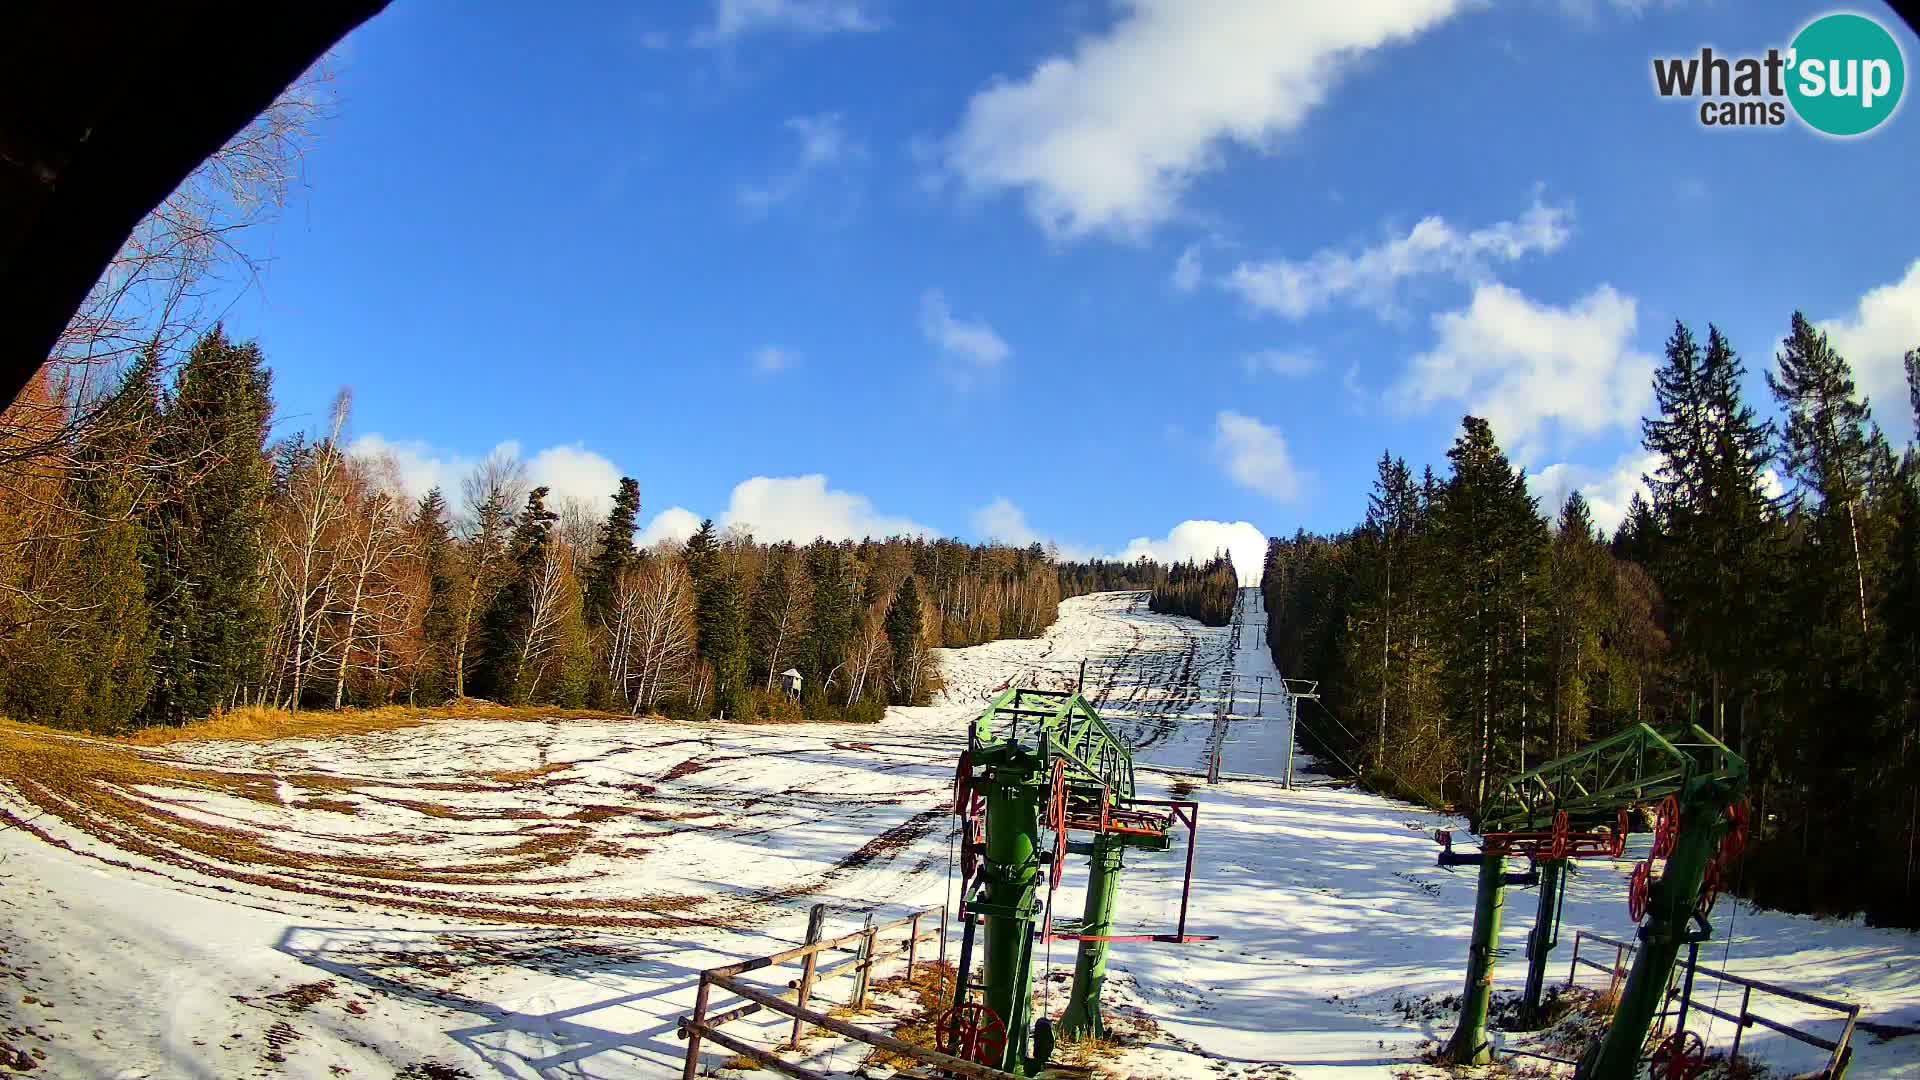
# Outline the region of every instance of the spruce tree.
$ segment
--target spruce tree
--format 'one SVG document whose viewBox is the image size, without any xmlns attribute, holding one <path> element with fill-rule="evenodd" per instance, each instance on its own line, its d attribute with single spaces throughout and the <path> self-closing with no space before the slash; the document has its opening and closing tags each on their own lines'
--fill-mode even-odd
<svg viewBox="0 0 1920 1080">
<path fill-rule="evenodd" d="M 811 679 L 807 691 L 809 697 L 816 695 L 829 699 L 852 637 L 856 596 L 845 570 L 843 553 L 836 543 L 819 538 L 806 551 L 806 569 L 811 582 L 810 621 L 807 649 Z"/>
<path fill-rule="evenodd" d="M 595 553 L 587 568 L 585 586 L 586 619 L 590 626 L 603 626 L 610 615 L 620 576 L 633 562 L 636 554 L 633 537 L 641 503 L 638 480 L 624 476 L 619 483 L 611 511 L 600 529 Z"/>
<path fill-rule="evenodd" d="M 916 662 L 923 617 L 919 592 L 914 576 L 910 575 L 898 587 L 886 616 L 885 626 L 893 661 L 893 703 L 907 705 L 918 704 L 918 670 Z"/>
<path fill-rule="evenodd" d="M 1648 519 L 1634 522 L 1648 566 L 1670 604 L 1675 635 L 1696 666 L 1695 678 L 1706 685 L 1706 717 L 1697 717 L 1723 737 L 1728 734 L 1722 720 L 1730 700 L 1744 711 L 1769 684 L 1773 662 L 1771 605 L 1779 590 L 1770 586 L 1780 567 L 1762 482 L 1771 451 L 1772 430 L 1743 399 L 1744 365 L 1719 330 L 1710 326 L 1707 349 L 1696 349 L 1684 326 L 1677 326 L 1655 386 L 1660 415 L 1643 422 L 1643 444 L 1662 461 L 1652 478 L 1651 533 Z"/>
<path fill-rule="evenodd" d="M 551 528 L 559 516 L 544 506 L 549 489 L 542 486 L 530 490 L 508 546 L 507 579 L 495 596 L 483 622 L 483 660 L 473 679 L 474 694 L 513 704 L 524 701 L 532 690 L 519 663 L 531 625 L 535 584 L 546 560 L 548 545 L 552 543 Z"/>
<path fill-rule="evenodd" d="M 1467 724 L 1463 741 L 1471 749 L 1465 764 L 1472 801 L 1478 806 L 1497 772 L 1525 767 L 1538 716 L 1545 584 L 1546 526 L 1525 486 L 1524 474 L 1511 465 L 1484 418 L 1469 416 L 1448 455 L 1453 472 L 1440 491 L 1433 515 L 1434 556 L 1451 574 L 1437 589 L 1446 619 L 1458 628 L 1443 645 L 1448 713 Z"/>
<path fill-rule="evenodd" d="M 414 693 L 428 702 L 440 702 L 453 690 L 458 605 L 457 554 L 450 527 L 447 503 L 441 491 L 436 485 L 418 503 L 412 526 L 427 583 L 426 608 L 421 619 L 422 656 L 415 682 Z"/>
<path fill-rule="evenodd" d="M 1767 381 L 1787 419 L 1780 449 L 1781 466 L 1793 486 L 1787 497 L 1798 511 L 1811 515 L 1817 539 L 1831 551 L 1844 552 L 1851 574 L 1851 605 L 1861 636 L 1869 633 L 1871 600 L 1868 567 L 1873 547 L 1863 504 L 1881 437 L 1872 427 L 1868 403 L 1857 396 L 1849 364 L 1832 347 L 1826 336 L 1797 312 L 1776 359 L 1777 370 L 1767 373 Z"/>
<path fill-rule="evenodd" d="M 153 452 L 166 486 L 145 521 L 152 543 L 148 546 L 147 589 L 156 635 L 155 682 L 143 714 L 151 722 L 180 723 L 206 716 L 216 709 L 238 704 L 259 684 L 271 619 L 264 582 L 263 535 L 270 508 L 272 477 L 264 447 L 272 416 L 271 378 L 257 344 L 231 342 L 218 325 L 197 342 L 179 372 Z"/>
<path fill-rule="evenodd" d="M 144 575 L 148 536 L 139 518 L 137 475 L 149 465 L 149 445 L 158 416 L 157 354 L 150 349 L 137 361 L 81 437 L 64 490 L 57 534 L 40 542 L 45 591 L 55 594 L 52 603 L 21 605 L 21 617 L 0 640 L 0 713 L 64 728 L 112 733 L 130 728 L 147 698 L 153 641 Z"/>
<path fill-rule="evenodd" d="M 747 654 L 738 584 L 723 557 L 713 521 L 707 519 L 687 542 L 685 556 L 693 585 L 698 656 L 713 676 L 714 709 L 724 718 L 741 716 L 744 707 L 747 675 Z"/>
</svg>

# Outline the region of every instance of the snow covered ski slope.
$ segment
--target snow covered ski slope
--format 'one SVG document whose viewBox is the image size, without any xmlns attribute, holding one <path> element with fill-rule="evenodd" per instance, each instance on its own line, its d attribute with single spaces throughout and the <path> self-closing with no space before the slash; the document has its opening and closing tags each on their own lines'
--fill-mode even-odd
<svg viewBox="0 0 1920 1080">
<path fill-rule="evenodd" d="M 1107 1002 L 1140 1041 L 1106 1063 L 1121 1078 L 1440 1076 L 1417 1056 L 1452 1027 L 1442 1000 L 1460 988 L 1475 882 L 1435 868 L 1431 831 L 1457 822 L 1303 774 L 1293 790 L 1256 778 L 1206 785 L 1199 773 L 1219 740 L 1228 776 L 1281 776 L 1288 734 L 1265 653 L 1256 591 L 1244 592 L 1239 633 L 1148 613 L 1140 593 L 1070 599 L 1046 637 L 948 652 L 942 698 L 869 727 L 761 727 L 601 721 L 453 721 L 350 738 L 190 744 L 143 752 L 46 736 L 25 745 L 38 758 L 18 789 L 0 788 L 0 1053 L 51 1078 L 677 1077 L 684 1045 L 674 1037 L 700 969 L 774 951 L 801 938 L 808 904 L 834 904 L 834 930 L 943 901 L 950 881 L 949 786 L 966 723 L 999 685 L 1071 685 L 1087 659 L 1085 690 L 1140 747 L 1145 795 L 1185 794 L 1202 802 L 1191 929 L 1220 939 L 1192 946 L 1116 945 Z M 1920 944 L 1913 936 L 1723 905 L 1721 938 L 1702 951 L 1716 966 L 1863 1003 L 1873 1032 L 1920 1026 Z M 1169 930 L 1177 907 L 1181 849 L 1128 856 L 1116 932 Z M 1638 844 L 1616 865 L 1583 863 L 1569 885 L 1563 942 L 1577 929 L 1630 937 L 1623 880 Z M 1920 1036 L 1861 1036 L 1853 1077 L 1920 1077 Z M 1512 893 L 1498 984 L 1518 988 L 1532 894 Z M 1746 1044 L 1783 1076 L 1819 1063 L 1812 1051 L 1752 1030 Z M 1071 949 L 1039 950 L 1042 1001 L 1058 1013 Z M 810 1067 L 854 1076 L 859 1054 L 822 1037 L 805 1043 Z M 1215 724 L 1224 673 L 1237 674 L 1231 721 Z M 1074 911 L 1084 870 L 1072 867 L 1057 903 Z M 1549 971 L 1564 978 L 1567 943 Z"/>
</svg>

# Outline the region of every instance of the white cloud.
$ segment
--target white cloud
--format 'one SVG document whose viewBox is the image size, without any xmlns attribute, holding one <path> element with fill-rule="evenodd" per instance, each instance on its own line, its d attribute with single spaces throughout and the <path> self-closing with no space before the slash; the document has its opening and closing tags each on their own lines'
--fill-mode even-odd
<svg viewBox="0 0 1920 1080">
<path fill-rule="evenodd" d="M 477 462 L 440 450 L 421 440 L 391 440 L 377 433 L 358 436 L 347 448 L 351 456 L 368 460 L 388 459 L 393 463 L 396 477 L 404 494 L 416 500 L 437 486 L 451 504 L 459 499 L 459 481 Z"/>
<path fill-rule="evenodd" d="M 1132 539 L 1116 558 L 1129 561 L 1144 555 L 1163 563 L 1190 560 L 1203 562 L 1219 552 L 1226 552 L 1232 559 L 1241 587 L 1258 586 L 1263 575 L 1267 541 L 1265 532 L 1247 521 L 1228 522 L 1200 519 L 1192 519 L 1175 526 L 1166 537 L 1158 539 L 1143 537 Z"/>
<path fill-rule="evenodd" d="M 1011 355 L 1012 350 L 991 326 L 983 320 L 968 321 L 955 317 L 943 292 L 938 289 L 929 289 L 923 294 L 921 302 L 921 324 L 923 335 L 947 357 L 974 368 L 995 369 Z"/>
<path fill-rule="evenodd" d="M 863 0 L 716 0 L 713 24 L 696 33 L 693 40 L 696 45 L 719 45 L 756 32 L 781 31 L 811 36 L 853 32 L 870 32 L 880 28 L 881 22 Z"/>
<path fill-rule="evenodd" d="M 944 141 L 944 164 L 973 191 L 1019 190 L 1031 215 L 1049 234 L 1075 236 L 1097 231 L 1137 236 L 1176 214 L 1181 195 L 1197 177 L 1221 167 L 1232 148 L 1266 152 L 1305 121 L 1352 66 L 1370 50 L 1411 39 L 1465 7 L 1464 0 L 1350 0 L 1337 4 L 1285 4 L 1264 0 L 1119 0 L 1119 18 L 1105 33 L 1080 38 L 1069 55 L 1049 56 L 1019 80 L 997 80 L 975 94 L 956 130 Z"/>
<path fill-rule="evenodd" d="M 1564 244 L 1571 231 L 1571 210 L 1536 202 L 1517 219 L 1463 231 L 1437 215 L 1425 218 L 1403 235 L 1392 236 L 1377 245 L 1356 251 L 1336 248 L 1323 249 L 1304 259 L 1240 263 L 1221 283 L 1256 311 L 1298 321 L 1341 300 L 1385 315 L 1395 312 L 1398 284 L 1414 277 L 1442 275 L 1462 280 L 1483 280 L 1490 262 L 1512 262 L 1528 254 L 1553 252 Z"/>
<path fill-rule="evenodd" d="M 803 544 L 822 536 L 833 540 L 896 535 L 932 536 L 934 531 L 911 520 L 879 514 L 866 496 L 829 488 L 825 474 L 787 477 L 755 476 L 735 486 L 727 509 L 718 521 L 722 527 L 742 526 L 750 529 L 757 539 L 770 542 L 789 541 Z"/>
<path fill-rule="evenodd" d="M 418 498 L 437 486 L 451 504 L 460 501 L 461 480 L 483 460 L 442 449 L 420 440 L 392 440 L 375 432 L 357 437 L 347 450 L 351 455 L 368 459 L 391 458 L 402 490 L 409 498 Z M 601 513 L 609 510 L 622 473 L 608 458 L 577 443 L 546 448 L 525 459 L 528 480 L 533 484 L 551 488 L 550 504 L 565 498 L 583 499 Z M 522 446 L 511 439 L 494 447 L 491 453 L 517 458 L 522 457 Z"/>
<path fill-rule="evenodd" d="M 1268 374 L 1292 378 L 1304 377 L 1319 369 L 1319 360 L 1311 351 L 1297 350 L 1268 349 L 1242 355 L 1242 362 L 1249 376 L 1255 376 Z"/>
<path fill-rule="evenodd" d="M 1290 501 L 1299 495 L 1302 476 L 1279 429 L 1228 409 L 1217 414 L 1215 429 L 1215 450 L 1231 479 L 1242 486 L 1282 502 Z"/>
<path fill-rule="evenodd" d="M 1557 435 L 1583 437 L 1614 429 L 1634 429 L 1649 402 L 1655 358 L 1631 346 L 1636 320 L 1636 302 L 1604 284 L 1567 308 L 1538 303 L 1505 285 L 1487 284 L 1477 287 L 1469 307 L 1433 317 L 1437 341 L 1432 351 L 1417 356 L 1390 395 L 1396 405 L 1410 411 L 1445 401 L 1458 403 L 1492 423 L 1496 436 L 1518 461 L 1533 459 L 1548 448 L 1550 426 Z"/>
<path fill-rule="evenodd" d="M 548 487 L 551 492 L 550 504 L 569 498 L 584 500 L 601 515 L 609 511 L 622 474 L 609 459 L 585 448 L 582 443 L 544 448 L 527 460 L 528 479 L 535 485 Z"/>
<path fill-rule="evenodd" d="M 1162 563 L 1191 560 L 1203 562 L 1220 551 L 1231 555 L 1243 586 L 1257 585 L 1262 575 L 1267 542 L 1266 533 L 1250 523 L 1192 519 L 1175 526 L 1166 537 L 1155 539 L 1147 537 L 1134 538 L 1116 554 L 1103 554 L 1096 548 L 1064 544 L 1031 528 L 1022 509 L 1002 496 L 975 512 L 972 521 L 977 537 L 1023 547 L 1032 543 L 1053 544 L 1063 561 L 1084 561 L 1096 558 L 1129 561 L 1144 555 Z"/>
<path fill-rule="evenodd" d="M 1662 459 L 1659 455 L 1636 450 L 1620 458 L 1611 466 L 1600 468 L 1571 463 L 1555 463 L 1527 476 L 1529 492 L 1538 498 L 1542 513 L 1555 521 L 1570 492 L 1579 490 L 1588 503 L 1594 521 L 1609 537 L 1618 528 L 1635 493 L 1651 499 L 1643 477 L 1655 473 Z"/>
<path fill-rule="evenodd" d="M 772 375 L 787 371 L 800 363 L 802 357 L 798 352 L 773 344 L 767 344 L 756 349 L 752 355 L 752 366 L 755 373 L 762 375 Z"/>
<path fill-rule="evenodd" d="M 1902 361 L 1907 350 L 1920 348 L 1920 259 L 1913 261 L 1899 281 L 1873 288 L 1861 297 L 1853 314 L 1821 323 L 1837 351 L 1851 363 L 1858 390 L 1870 398 L 1876 422 L 1896 440 L 1914 437 L 1912 410 Z"/>
<path fill-rule="evenodd" d="M 789 117 L 784 126 L 799 140 L 798 154 L 793 165 L 775 174 L 760 184 L 742 184 L 735 194 L 742 207 L 752 217 L 762 217 L 801 194 L 816 175 L 826 171 L 855 164 L 865 159 L 867 151 L 864 143 L 848 135 L 840 113 L 823 113 L 814 115 Z"/>
<path fill-rule="evenodd" d="M 682 507 L 676 506 L 657 513 L 636 536 L 636 544 L 644 548 L 653 546 L 663 541 L 682 543 L 696 532 L 702 519 L 696 514 Z"/>
<path fill-rule="evenodd" d="M 1194 291 L 1202 281 L 1204 274 L 1197 245 L 1191 245 L 1184 249 L 1177 259 L 1171 275 L 1171 281 L 1176 290 L 1183 293 Z"/>
<path fill-rule="evenodd" d="M 1095 549 L 1078 544 L 1061 541 L 1056 537 L 1041 534 L 1030 525 L 1022 509 L 1005 497 L 999 497 L 973 513 L 971 522 L 976 536 L 983 540 L 1021 547 L 1037 543 L 1052 547 L 1062 561 L 1084 561 L 1098 556 Z"/>
</svg>

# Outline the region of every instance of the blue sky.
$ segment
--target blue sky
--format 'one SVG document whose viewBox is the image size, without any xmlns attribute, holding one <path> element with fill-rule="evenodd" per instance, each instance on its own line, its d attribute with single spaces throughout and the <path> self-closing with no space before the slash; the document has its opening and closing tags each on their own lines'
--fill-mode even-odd
<svg viewBox="0 0 1920 1080">
<path fill-rule="evenodd" d="M 1344 527 L 1357 519 L 1380 450 L 1439 464 L 1464 412 L 1481 412 L 1549 499 L 1579 485 L 1607 517 L 1623 504 L 1642 467 L 1636 439 L 1652 361 L 1675 318 L 1721 324 L 1753 368 L 1753 389 L 1796 307 L 1832 329 L 1897 437 L 1910 437 L 1898 354 L 1920 342 L 1920 216 L 1912 212 L 1920 123 L 1910 104 L 1867 138 L 1827 139 L 1803 127 L 1715 130 L 1652 91 L 1650 57 L 1781 48 L 1821 7 L 1791 4 L 1421 0 L 1303 5 L 1203 0 L 925 5 L 893 0 L 741 0 L 636 6 L 468 4 L 399 0 L 341 48 L 337 112 L 306 159 L 306 190 L 260 243 L 269 269 L 227 315 L 232 331 L 260 338 L 275 367 L 283 427 L 315 426 L 337 387 L 353 386 L 361 449 L 393 452 L 412 485 L 444 481 L 507 441 L 561 492 L 604 498 L 622 472 L 640 478 L 651 538 L 711 515 L 775 538 L 907 529 L 1058 543 L 1068 552 L 1188 554 L 1228 543 L 1250 557 L 1260 534 Z M 1885 7 L 1858 7 L 1894 29 L 1910 59 L 1918 43 Z"/>
</svg>

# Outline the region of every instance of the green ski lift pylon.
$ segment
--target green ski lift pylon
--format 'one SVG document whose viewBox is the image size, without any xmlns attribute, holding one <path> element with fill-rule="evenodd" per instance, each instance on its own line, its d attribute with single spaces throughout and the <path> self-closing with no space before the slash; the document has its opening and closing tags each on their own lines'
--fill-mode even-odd
<svg viewBox="0 0 1920 1080">
<path fill-rule="evenodd" d="M 1197 803 L 1142 799 L 1136 794 L 1131 749 L 1078 693 L 1017 688 L 1001 693 L 973 724 L 956 779 L 955 811 L 963 817 L 962 947 L 954 1004 L 943 1027 L 951 1049 L 964 1043 L 976 1047 L 985 1064 L 1021 1075 L 1035 1075 L 1044 1067 L 1053 1045 L 1051 1020 L 1031 1020 L 1032 951 L 1035 939 L 1079 941 L 1079 955 L 1063 1023 L 1075 1036 L 1100 1032 L 1099 1000 L 1109 944 L 1116 941 L 1186 941 L 1186 889 L 1175 934 L 1113 936 L 1114 899 L 1125 849 L 1167 850 L 1171 825 L 1179 821 L 1190 828 L 1185 882 L 1191 885 L 1192 829 L 1197 822 Z M 1052 932 L 1052 896 L 1064 868 L 1069 832 L 1091 833 L 1095 863 L 1082 923 L 1072 934 Z M 975 925 L 984 927 L 982 983 L 969 983 Z"/>
<path fill-rule="evenodd" d="M 1744 760 L 1695 724 L 1673 740 L 1640 723 L 1616 735 L 1507 779 L 1483 808 L 1479 828 L 1484 841 L 1480 854 L 1453 853 L 1450 836 L 1442 832 L 1441 865 L 1479 865 L 1481 870 L 1460 1022 L 1447 1050 L 1455 1064 L 1482 1064 L 1492 1057 L 1486 1030 L 1493 964 L 1506 885 L 1516 882 L 1503 868 L 1508 854 L 1527 854 L 1534 859 L 1542 892 L 1528 949 L 1529 972 L 1521 1010 L 1537 1020 L 1546 962 L 1556 939 L 1566 859 L 1586 855 L 1617 855 L 1624 840 L 1628 806 L 1658 802 L 1662 808 L 1655 855 L 1666 860 L 1664 873 L 1654 881 L 1651 858 L 1638 873 L 1631 901 L 1637 922 L 1644 904 L 1649 919 L 1639 932 L 1643 943 L 1608 1033 L 1582 1058 L 1579 1080 L 1631 1080 L 1640 1067 L 1642 1046 L 1682 943 L 1710 935 L 1702 894 L 1725 860 L 1738 855 L 1722 840 L 1742 817 L 1735 809 L 1747 786 Z"/>
</svg>

